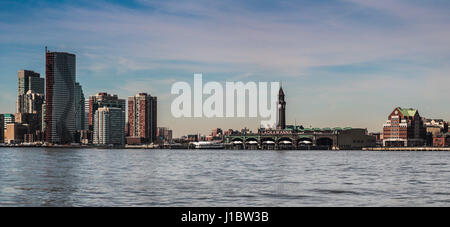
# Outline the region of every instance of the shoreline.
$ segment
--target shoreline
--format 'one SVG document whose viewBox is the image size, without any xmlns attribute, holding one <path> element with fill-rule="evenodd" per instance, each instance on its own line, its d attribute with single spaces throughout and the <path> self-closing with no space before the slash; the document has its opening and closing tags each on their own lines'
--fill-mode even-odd
<svg viewBox="0 0 450 227">
<path fill-rule="evenodd" d="M 379 147 L 375 148 L 364 148 L 361 150 L 366 151 L 450 151 L 450 147 Z"/>
<path fill-rule="evenodd" d="M 150 149 L 171 150 L 209 150 L 206 148 L 199 148 L 177 147 L 167 147 L 163 146 L 161 147 L 153 145 L 126 145 L 122 147 L 102 146 L 80 145 L 10 145 L 0 144 L 0 148 L 48 148 L 55 149 L 59 148 L 76 149 L 84 148 L 87 149 L 139 149 L 146 150 Z M 369 147 L 365 148 L 359 149 L 353 149 L 356 151 L 450 151 L 450 147 Z M 271 149 L 247 149 L 250 150 L 261 150 L 284 151 L 321 151 L 342 151 L 339 149 L 281 149 L 277 150 Z M 235 149 L 220 148 L 222 149 L 213 149 L 216 150 L 237 150 Z"/>
</svg>

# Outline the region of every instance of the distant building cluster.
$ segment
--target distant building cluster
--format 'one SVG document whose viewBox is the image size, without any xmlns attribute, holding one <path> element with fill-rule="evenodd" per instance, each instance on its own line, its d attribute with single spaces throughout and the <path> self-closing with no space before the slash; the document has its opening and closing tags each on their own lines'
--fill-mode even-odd
<svg viewBox="0 0 450 227">
<path fill-rule="evenodd" d="M 0 143 L 13 144 L 46 144 L 50 145 L 85 144 L 116 146 L 123 146 L 128 142 L 132 144 L 148 144 L 159 143 L 172 140 L 172 132 L 169 128 L 157 128 L 157 98 L 143 92 L 128 98 L 128 122 L 126 122 L 126 100 L 103 92 L 90 96 L 86 101 L 81 84 L 76 81 L 76 55 L 63 52 L 51 52 L 46 49 L 45 53 L 46 73 L 45 79 L 41 77 L 39 73 L 29 70 L 18 70 L 18 91 L 15 114 L 8 113 L 0 115 Z"/>
<path fill-rule="evenodd" d="M 398 107 L 394 109 L 383 126 L 383 131 L 379 133 L 368 133 L 367 129 L 346 127 L 306 128 L 300 125 L 286 125 L 286 107 L 285 94 L 281 87 L 278 96 L 278 115 L 277 123 L 275 128 L 260 128 L 257 132 L 253 132 L 247 128 L 239 130 L 230 129 L 226 130 L 219 128 L 213 129 L 209 135 L 195 134 L 190 134 L 172 141 L 177 144 L 190 144 L 186 147 L 213 149 L 214 148 L 245 149 L 293 150 L 312 150 L 316 149 L 345 150 L 350 150 L 366 148 L 385 147 L 450 147 L 450 132 L 448 127 L 449 123 L 441 119 L 430 119 L 421 117 L 418 110 L 409 108 L 402 108 Z"/>
<path fill-rule="evenodd" d="M 183 137 L 179 142 L 187 142 L 192 144 L 196 148 L 219 148 L 238 149 L 255 150 L 259 149 L 270 150 L 302 150 L 327 149 L 331 150 L 348 149 L 361 149 L 364 147 L 372 147 L 376 146 L 376 136 L 369 135 L 366 129 L 340 128 L 304 128 L 303 126 L 291 125 L 286 125 L 286 108 L 285 93 L 281 87 L 278 94 L 278 116 L 276 128 L 260 128 L 257 133 L 245 128 L 239 131 L 231 129 L 224 131 L 221 129 L 214 129 L 209 136 L 205 136 L 194 134 Z M 223 143 L 223 147 L 218 145 L 219 141 Z"/>
<path fill-rule="evenodd" d="M 383 132 L 380 138 L 384 147 L 420 147 L 425 146 L 442 147 L 446 147 L 450 146 L 450 132 L 448 127 L 449 123 L 441 119 L 430 119 L 421 117 L 418 110 L 410 108 L 405 108 L 397 107 L 392 111 L 383 127 Z"/>
<path fill-rule="evenodd" d="M 257 133 L 250 132 L 245 129 L 240 132 L 231 130 L 225 136 L 225 144 L 231 148 L 242 149 L 329 149 L 340 150 L 359 149 L 371 147 L 450 147 L 450 132 L 448 127 L 449 123 L 441 119 L 428 119 L 420 116 L 419 111 L 415 109 L 398 107 L 394 109 L 383 126 L 383 133 L 368 133 L 366 129 L 338 128 L 305 128 L 301 126 L 286 125 L 285 109 L 286 105 L 284 91 L 280 88 L 278 99 L 278 119 L 276 129 L 259 129 Z"/>
<path fill-rule="evenodd" d="M 246 128 L 239 130 L 214 128 L 209 135 L 191 134 L 174 139 L 172 130 L 166 127 L 157 127 L 157 98 L 147 93 L 138 93 L 123 100 L 116 95 L 100 92 L 85 99 L 81 84 L 76 81 L 76 55 L 63 52 L 52 52 L 45 49 L 45 79 L 38 73 L 31 70 L 19 70 L 17 75 L 18 83 L 16 110 L 14 114 L 10 113 L 0 114 L 0 143 L 13 144 L 54 145 L 80 144 L 87 145 L 121 147 L 125 145 L 136 146 L 145 146 L 152 145 L 171 148 L 178 146 L 184 148 L 192 146 L 196 148 L 264 149 L 331 149 L 335 150 L 348 149 L 360 149 L 370 147 L 450 147 L 449 123 L 441 119 L 431 119 L 420 116 L 418 109 L 396 107 L 389 115 L 380 133 L 369 133 L 365 128 L 317 128 L 286 124 L 286 107 L 285 94 L 282 87 L 278 93 L 278 105 L 277 124 L 272 128 L 261 128 L 254 132 Z"/>
</svg>

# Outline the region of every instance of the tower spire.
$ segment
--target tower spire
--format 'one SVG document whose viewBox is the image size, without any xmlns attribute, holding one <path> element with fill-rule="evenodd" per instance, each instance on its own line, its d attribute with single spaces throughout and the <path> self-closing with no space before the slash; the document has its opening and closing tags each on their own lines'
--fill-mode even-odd
<svg viewBox="0 0 450 227">
<path fill-rule="evenodd" d="M 280 87 L 278 97 L 278 116 L 277 129 L 285 129 L 286 125 L 285 110 L 286 103 L 285 100 L 285 95 L 283 90 L 281 86 Z"/>
</svg>

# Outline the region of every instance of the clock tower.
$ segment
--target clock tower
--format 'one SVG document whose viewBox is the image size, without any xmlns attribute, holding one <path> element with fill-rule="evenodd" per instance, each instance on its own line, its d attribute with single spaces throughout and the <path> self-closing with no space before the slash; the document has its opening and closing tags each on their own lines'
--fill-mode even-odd
<svg viewBox="0 0 450 227">
<path fill-rule="evenodd" d="M 286 104 L 285 99 L 285 95 L 283 90 L 281 86 L 279 91 L 278 98 L 278 116 L 277 129 L 285 129 L 286 126 L 285 111 Z"/>
</svg>

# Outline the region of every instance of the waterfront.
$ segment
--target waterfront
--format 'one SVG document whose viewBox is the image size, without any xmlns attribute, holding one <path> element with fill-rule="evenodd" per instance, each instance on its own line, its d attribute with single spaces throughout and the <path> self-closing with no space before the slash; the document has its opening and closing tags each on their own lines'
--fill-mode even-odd
<svg viewBox="0 0 450 227">
<path fill-rule="evenodd" d="M 150 150 L 26 148 L 0 148 L 0 206 L 450 206 L 450 152 L 385 152 L 363 151 L 277 151 L 201 150 Z"/>
</svg>

